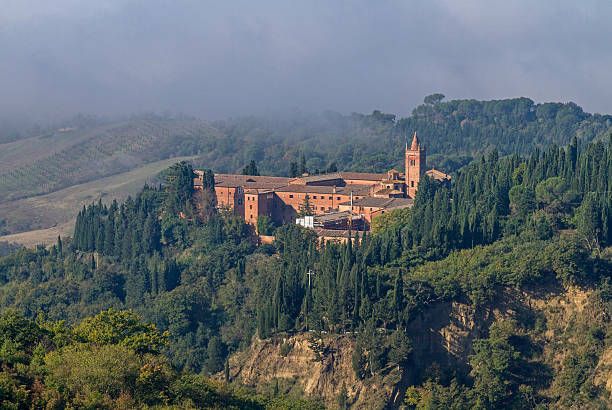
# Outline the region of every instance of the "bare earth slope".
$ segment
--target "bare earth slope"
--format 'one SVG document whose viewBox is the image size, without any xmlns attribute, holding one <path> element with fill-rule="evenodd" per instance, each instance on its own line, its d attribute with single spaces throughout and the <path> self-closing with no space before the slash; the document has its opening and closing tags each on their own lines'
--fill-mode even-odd
<svg viewBox="0 0 612 410">
<path fill-rule="evenodd" d="M 590 315 L 598 309 L 591 302 L 591 292 L 579 289 L 546 286 L 526 293 L 508 289 L 495 305 L 480 308 L 460 303 L 438 303 L 420 314 L 408 325 L 413 345 L 412 364 L 402 371 L 390 365 L 372 377 L 360 381 L 351 368 L 351 357 L 355 344 L 353 335 L 323 335 L 323 342 L 326 351 L 321 362 L 315 361 L 315 354 L 309 343 L 312 334 L 280 335 L 262 341 L 255 336 L 249 350 L 234 354 L 230 359 L 230 376 L 234 382 L 270 391 L 277 380 L 281 392 L 301 394 L 314 398 L 322 398 L 327 406 L 335 407 L 343 382 L 346 383 L 350 408 L 365 409 L 400 408 L 407 388 L 416 382 L 413 368 L 425 369 L 435 363 L 469 372 L 469 356 L 473 353 L 472 346 L 475 339 L 487 337 L 488 326 L 496 320 L 521 317 L 530 314 L 542 317 L 544 325 L 531 335 L 532 340 L 542 349 L 543 364 L 552 368 L 555 374 L 562 371 L 564 359 L 572 342 L 580 344 L 580 340 L 572 340 L 573 328 L 580 322 L 588 322 Z M 594 383 L 612 396 L 612 353 L 608 349 L 600 356 Z M 554 400 L 555 394 L 549 380 L 540 380 L 539 393 Z M 284 343 L 291 347 L 286 357 L 281 354 L 281 347 Z"/>
</svg>

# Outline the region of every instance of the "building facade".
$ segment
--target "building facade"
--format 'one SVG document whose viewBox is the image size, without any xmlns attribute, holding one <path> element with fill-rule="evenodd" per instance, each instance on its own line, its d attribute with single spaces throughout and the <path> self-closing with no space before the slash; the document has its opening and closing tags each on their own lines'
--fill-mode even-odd
<svg viewBox="0 0 612 410">
<path fill-rule="evenodd" d="M 306 175 L 295 178 L 222 174 L 215 174 L 215 191 L 218 207 L 230 210 L 243 217 L 248 224 L 256 225 L 258 217 L 263 216 L 269 217 L 278 224 L 293 222 L 307 204 L 310 208 L 310 214 L 319 215 L 342 211 L 362 216 L 368 224 L 377 216 L 394 209 L 411 207 L 422 175 L 427 175 L 438 180 L 447 180 L 451 177 L 437 170 L 426 171 L 426 151 L 421 145 L 415 132 L 410 147 L 406 144 L 404 173 L 392 169 L 385 174 L 346 172 L 338 172 L 320 175 Z M 196 171 L 194 182 L 195 189 L 203 189 L 203 171 Z"/>
</svg>

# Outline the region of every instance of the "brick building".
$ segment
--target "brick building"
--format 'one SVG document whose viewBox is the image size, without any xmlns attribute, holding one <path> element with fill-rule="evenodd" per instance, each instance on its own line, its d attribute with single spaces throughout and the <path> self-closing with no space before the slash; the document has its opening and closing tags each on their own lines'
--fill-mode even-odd
<svg viewBox="0 0 612 410">
<path fill-rule="evenodd" d="M 385 174 L 372 173 L 338 172 L 320 175 L 306 175 L 295 178 L 222 174 L 215 174 L 215 190 L 218 206 L 233 211 L 244 218 L 246 222 L 255 225 L 258 217 L 264 215 L 270 217 L 277 223 L 294 222 L 307 198 L 313 213 L 317 215 L 340 211 L 361 215 L 369 223 L 373 218 L 390 210 L 411 207 L 422 175 L 427 175 L 438 180 L 447 180 L 451 177 L 435 169 L 426 171 L 426 151 L 421 145 L 415 132 L 410 147 L 406 144 L 404 173 L 392 169 Z M 196 171 L 194 182 L 195 189 L 203 189 L 203 171 Z"/>
</svg>

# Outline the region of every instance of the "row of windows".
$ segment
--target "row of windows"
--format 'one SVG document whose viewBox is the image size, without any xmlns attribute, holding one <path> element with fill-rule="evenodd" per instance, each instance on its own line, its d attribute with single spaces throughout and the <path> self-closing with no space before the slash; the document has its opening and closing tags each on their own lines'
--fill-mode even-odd
<svg viewBox="0 0 612 410">
<path fill-rule="evenodd" d="M 318 197 L 317 195 L 313 195 L 311 199 L 319 199 L 324 200 L 327 198 L 326 197 L 322 195 Z M 248 201 L 254 201 L 256 197 L 247 196 L 246 199 Z M 240 204 L 242 203 L 241 199 L 237 199 L 237 203 Z M 289 198 L 294 198 L 294 194 L 289 194 Z M 330 196 L 326 199 L 330 200 L 333 200 L 333 196 Z M 359 199 L 362 197 L 356 196 L 355 195 L 354 199 Z M 339 201 L 343 198 L 340 197 L 335 198 Z"/>
<path fill-rule="evenodd" d="M 324 200 L 325 200 L 325 196 L 320 196 L 320 198 L 319 199 Z M 312 199 L 318 199 L 317 197 L 316 195 L 313 195 Z M 290 193 L 289 198 L 293 198 L 294 197 L 292 193 L 291 195 Z M 329 200 L 333 200 L 333 197 L 331 196 L 328 197 Z M 356 196 L 355 195 L 354 199 L 360 199 L 360 197 Z M 337 197 L 337 200 L 340 201 L 341 199 L 341 197 Z"/>
</svg>

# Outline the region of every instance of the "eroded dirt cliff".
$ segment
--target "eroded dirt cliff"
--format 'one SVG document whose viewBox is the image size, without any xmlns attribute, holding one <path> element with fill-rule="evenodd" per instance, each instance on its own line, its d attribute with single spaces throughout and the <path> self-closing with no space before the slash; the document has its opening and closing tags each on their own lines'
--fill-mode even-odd
<svg viewBox="0 0 612 410">
<path fill-rule="evenodd" d="M 249 349 L 233 355 L 230 360 L 231 377 L 233 381 L 262 390 L 294 393 L 320 399 L 329 407 L 335 407 L 343 384 L 346 384 L 348 403 L 357 409 L 397 408 L 401 405 L 406 388 L 418 381 L 419 372 L 435 363 L 469 375 L 469 356 L 473 353 L 472 344 L 475 339 L 487 337 L 489 325 L 497 320 L 511 318 L 516 320 L 533 322 L 531 338 L 541 351 L 541 357 L 554 372 L 561 371 L 568 342 L 577 342 L 575 333 L 567 332 L 568 328 L 575 325 L 577 319 L 590 320 L 586 315 L 596 315 L 598 310 L 590 304 L 590 293 L 576 288 L 567 289 L 550 285 L 526 292 L 508 289 L 501 294 L 494 305 L 477 307 L 468 303 L 446 302 L 429 306 L 408 325 L 408 333 L 413 345 L 411 364 L 402 370 L 390 365 L 374 376 L 361 381 L 352 370 L 351 358 L 356 343 L 354 334 L 333 335 L 325 334 L 320 337 L 323 352 L 319 361 L 312 345 L 313 333 L 277 336 L 264 340 L 255 337 Z M 595 383 L 612 392 L 612 350 L 608 349 L 600 356 Z M 543 381 L 539 393 L 553 397 L 554 393 L 550 381 Z"/>
</svg>

